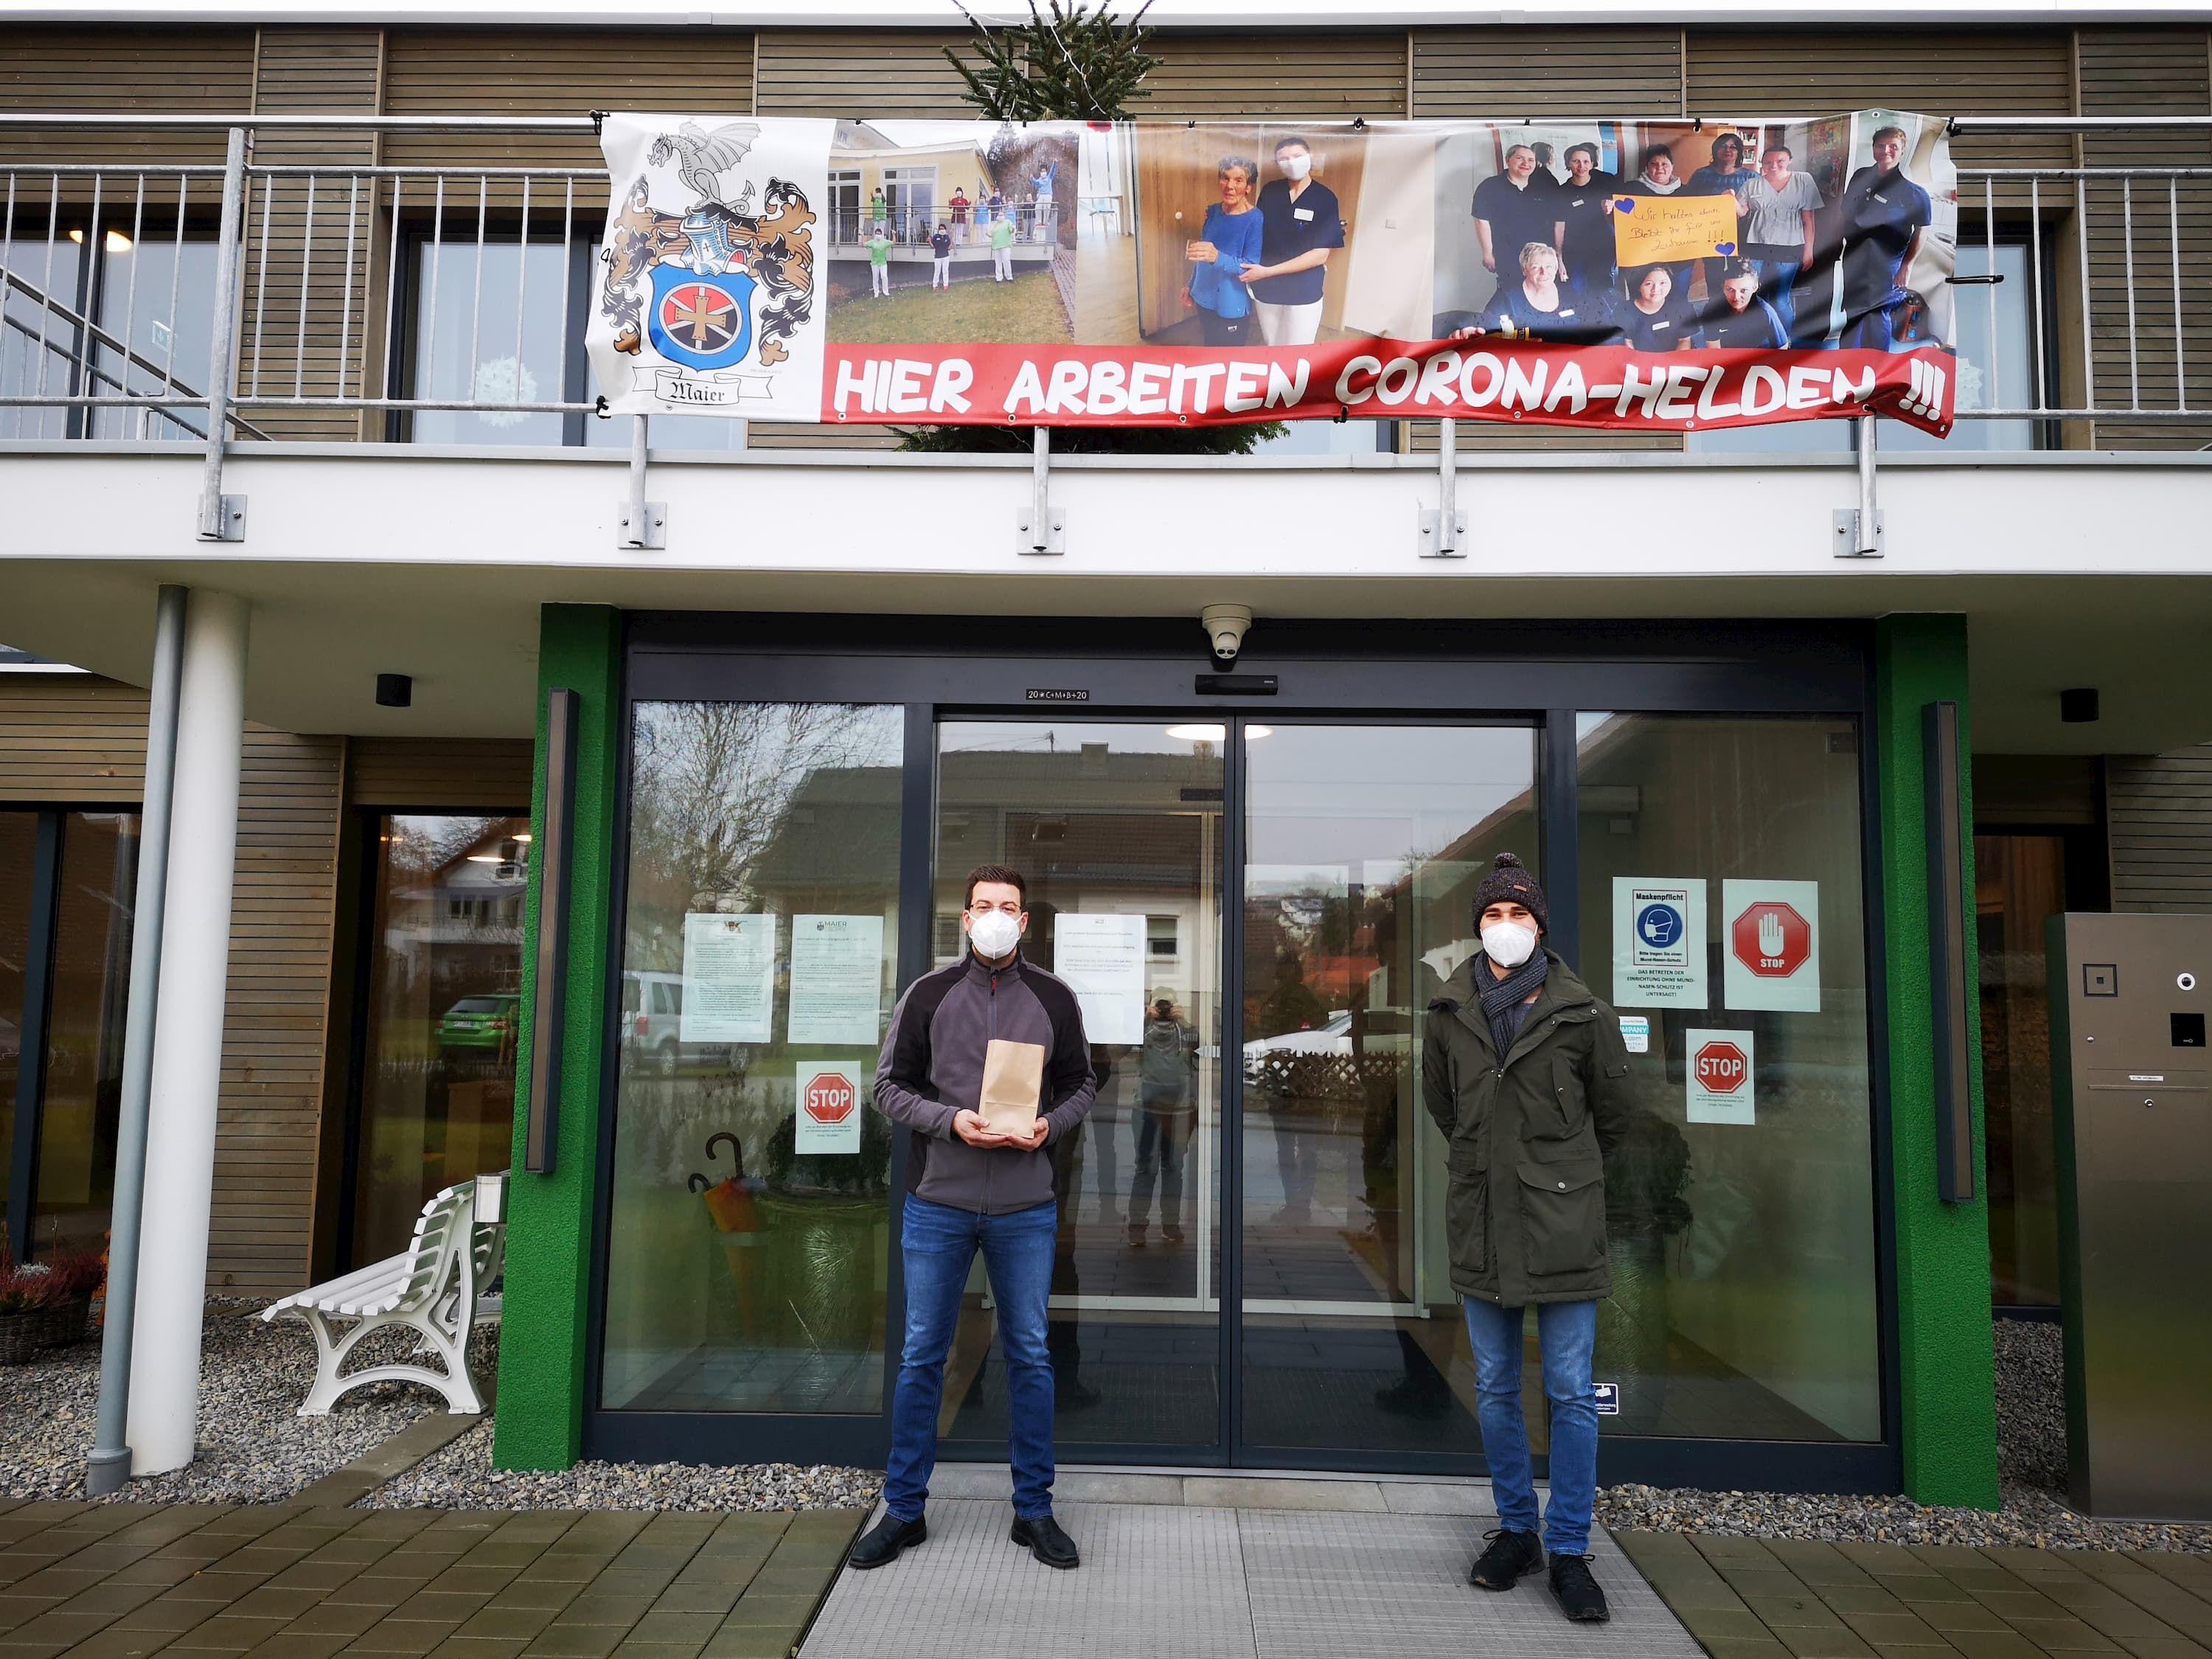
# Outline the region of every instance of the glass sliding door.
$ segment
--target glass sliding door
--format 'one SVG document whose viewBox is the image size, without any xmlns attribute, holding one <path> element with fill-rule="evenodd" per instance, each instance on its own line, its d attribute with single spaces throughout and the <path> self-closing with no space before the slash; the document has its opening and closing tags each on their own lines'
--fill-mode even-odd
<svg viewBox="0 0 2212 1659">
<path fill-rule="evenodd" d="M 884 1352 L 889 1278 L 890 1127 L 870 1103 L 877 1055 L 896 999 L 904 711 L 899 705 L 653 701 L 632 706 L 629 845 L 622 963 L 599 1406 L 609 1413 L 697 1413 L 877 1417 L 886 1409 Z M 797 1443 L 785 1437 L 756 1449 L 790 1457 Z"/>
<path fill-rule="evenodd" d="M 1419 1057 L 1429 1001 L 1476 945 L 1469 907 L 1474 887 L 1497 853 L 1510 850 L 1540 868 L 1535 730 L 1524 726 L 1243 723 L 1244 860 L 1241 875 L 1242 1000 L 1241 1444 L 1260 1455 L 1324 1451 L 1363 1455 L 1480 1453 L 1468 1343 L 1450 1285 L 1444 1218 L 1446 1145 L 1421 1104 Z"/>
<path fill-rule="evenodd" d="M 968 871 L 982 863 L 1010 865 L 1026 878 L 1032 927 L 1024 949 L 1031 960 L 1070 979 L 1081 1000 L 1099 1088 L 1088 1122 L 1060 1145 L 1057 1176 L 1060 1223 L 1050 1325 L 1062 1442 L 1132 1448 L 1186 1447 L 1210 1455 L 1220 1442 L 1221 907 L 1225 727 L 1210 723 L 947 720 L 939 725 L 933 966 L 955 961 L 963 947 L 958 921 Z M 950 1361 L 941 1432 L 957 1439 L 1005 1445 L 1007 1394 L 981 1261 L 969 1287 Z"/>
</svg>

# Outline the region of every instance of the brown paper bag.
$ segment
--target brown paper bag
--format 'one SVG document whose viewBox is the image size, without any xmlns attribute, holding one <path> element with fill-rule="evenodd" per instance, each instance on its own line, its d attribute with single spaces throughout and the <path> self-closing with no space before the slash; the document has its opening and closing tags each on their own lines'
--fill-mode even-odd
<svg viewBox="0 0 2212 1659">
<path fill-rule="evenodd" d="M 978 1109 L 993 1133 L 1024 1137 L 1030 1133 L 1039 1110 L 1045 1048 L 1042 1045 L 994 1038 L 988 1042 Z"/>
</svg>

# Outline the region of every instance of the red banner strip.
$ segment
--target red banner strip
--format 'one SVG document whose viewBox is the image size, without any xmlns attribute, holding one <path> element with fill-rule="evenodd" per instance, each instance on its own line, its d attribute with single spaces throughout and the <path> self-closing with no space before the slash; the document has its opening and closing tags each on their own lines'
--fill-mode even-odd
<svg viewBox="0 0 2212 1659">
<path fill-rule="evenodd" d="M 1006 344 L 963 346 L 828 347 L 822 420 L 833 423 L 1176 426 L 1310 418 L 1454 418 L 1638 431 L 1688 431 L 1881 413 L 1942 437 L 1954 423 L 1956 376 L 1952 355 L 1937 346 L 1897 354 L 1858 349 L 1700 350 L 1653 355 L 1620 348 L 1547 345 L 1525 340 L 1413 343 L 1363 337 L 1296 348 L 1224 349 L 1183 347 L 1106 349 Z"/>
</svg>

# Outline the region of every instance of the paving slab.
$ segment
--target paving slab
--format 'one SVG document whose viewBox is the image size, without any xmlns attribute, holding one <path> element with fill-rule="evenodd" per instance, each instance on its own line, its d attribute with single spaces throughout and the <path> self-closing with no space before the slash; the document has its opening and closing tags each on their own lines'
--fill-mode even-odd
<svg viewBox="0 0 2212 1659">
<path fill-rule="evenodd" d="M 900 1659 L 1032 1659 L 1032 1656 L 1173 1653 L 1180 1659 L 1340 1659 L 1346 1654 L 1387 1654 L 1402 1659 L 1489 1651 L 1543 1659 L 1635 1654 L 1641 1659 L 1697 1659 L 1701 1650 L 1635 1571 L 1601 1534 L 1592 1543 L 1615 1616 L 1607 1627 L 1574 1627 L 1562 1619 L 1540 1576 L 1501 1595 L 1474 1590 L 1464 1582 L 1468 1564 L 1480 1545 L 1480 1517 L 1352 1509 L 1372 1483 L 1334 1482 L 1340 1508 L 1234 1508 L 1225 1505 L 1059 1503 L 1057 1514 L 1085 1553 L 1080 1570 L 1057 1573 L 1008 1541 L 1009 1515 L 1001 1501 L 932 1500 L 929 1541 L 887 1568 L 841 1576 L 800 1650 L 804 1659 L 882 1659 L 886 1630 L 897 1630 Z"/>
</svg>

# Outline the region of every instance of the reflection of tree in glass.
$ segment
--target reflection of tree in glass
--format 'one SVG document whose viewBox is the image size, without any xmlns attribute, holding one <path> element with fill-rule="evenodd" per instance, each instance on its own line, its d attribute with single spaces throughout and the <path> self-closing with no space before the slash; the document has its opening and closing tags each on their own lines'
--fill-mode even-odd
<svg viewBox="0 0 2212 1659">
<path fill-rule="evenodd" d="M 637 713 L 632 847 L 634 877 L 706 901 L 726 896 L 745 908 L 753 863 L 780 832 L 791 805 L 815 770 L 897 763 L 896 750 L 887 753 L 879 710 L 854 705 L 684 702 L 641 705 Z"/>
</svg>

